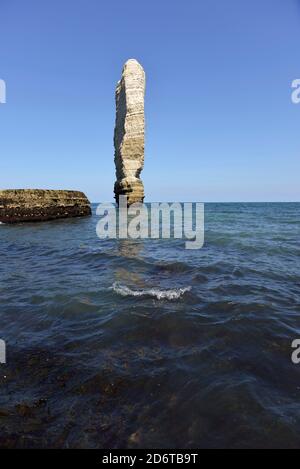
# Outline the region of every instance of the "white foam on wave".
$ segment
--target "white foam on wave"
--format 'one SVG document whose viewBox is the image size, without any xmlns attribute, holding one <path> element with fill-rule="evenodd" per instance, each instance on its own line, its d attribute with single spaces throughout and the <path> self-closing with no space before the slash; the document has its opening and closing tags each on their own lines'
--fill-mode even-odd
<svg viewBox="0 0 300 469">
<path fill-rule="evenodd" d="M 115 282 L 111 288 L 115 293 L 125 297 L 127 296 L 140 297 L 148 296 L 153 297 L 159 300 L 165 299 L 170 300 L 176 300 L 183 296 L 187 292 L 191 291 L 191 287 L 173 289 L 165 290 L 160 290 L 155 288 L 149 289 L 137 290 L 133 290 L 126 286 L 116 283 Z"/>
</svg>

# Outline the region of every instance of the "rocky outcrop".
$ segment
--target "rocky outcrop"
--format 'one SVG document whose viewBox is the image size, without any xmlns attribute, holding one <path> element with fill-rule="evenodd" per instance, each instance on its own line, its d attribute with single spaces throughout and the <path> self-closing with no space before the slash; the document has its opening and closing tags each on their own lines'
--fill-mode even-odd
<svg viewBox="0 0 300 469">
<path fill-rule="evenodd" d="M 91 209 L 89 201 L 83 193 L 78 191 L 50 190 L 0 190 L 0 222 L 5 223 L 33 222 L 40 221 L 44 221 L 63 218 L 88 216 L 91 215 Z"/>
<path fill-rule="evenodd" d="M 128 199 L 128 205 L 137 202 L 143 202 L 144 198 L 144 188 L 140 176 L 142 170 L 144 165 L 144 151 L 145 129 L 144 106 L 145 84 L 145 73 L 141 65 L 134 59 L 130 59 L 124 65 L 121 79 L 118 83 L 116 89 L 116 120 L 114 136 L 115 156 L 116 174 L 117 180 L 115 184 L 115 196 L 117 203 L 120 195 L 126 195 Z"/>
</svg>

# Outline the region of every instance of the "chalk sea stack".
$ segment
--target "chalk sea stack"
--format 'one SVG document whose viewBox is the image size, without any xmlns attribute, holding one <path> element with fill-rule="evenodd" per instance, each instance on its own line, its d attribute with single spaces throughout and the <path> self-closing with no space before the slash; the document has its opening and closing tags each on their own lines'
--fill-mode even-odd
<svg viewBox="0 0 300 469">
<path fill-rule="evenodd" d="M 81 192 L 76 191 L 54 190 L 30 190 L 0 190 L 0 222 L 5 223 L 33 222 L 75 217 L 91 216 L 91 208 L 90 203 L 86 196 Z"/>
<path fill-rule="evenodd" d="M 127 195 L 128 205 L 138 202 L 143 202 L 144 198 L 144 187 L 140 177 L 141 172 L 144 166 L 145 128 L 144 103 L 145 89 L 145 73 L 141 65 L 134 59 L 130 59 L 124 65 L 121 79 L 118 83 L 116 89 L 116 119 L 114 137 L 115 154 L 116 176 L 117 180 L 114 189 L 116 201 L 118 203 L 120 195 Z"/>
</svg>

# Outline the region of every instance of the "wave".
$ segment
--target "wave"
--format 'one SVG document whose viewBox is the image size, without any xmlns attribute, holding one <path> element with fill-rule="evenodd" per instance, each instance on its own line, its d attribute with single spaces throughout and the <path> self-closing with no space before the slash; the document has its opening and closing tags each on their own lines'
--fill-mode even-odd
<svg viewBox="0 0 300 469">
<path fill-rule="evenodd" d="M 155 298 L 159 300 L 165 299 L 170 300 L 176 300 L 183 296 L 183 295 L 191 290 L 191 287 L 179 288 L 175 289 L 163 290 L 155 289 L 157 288 L 138 290 L 133 290 L 126 286 L 116 283 L 110 288 L 116 293 L 122 296 L 144 297 L 146 296 Z"/>
</svg>

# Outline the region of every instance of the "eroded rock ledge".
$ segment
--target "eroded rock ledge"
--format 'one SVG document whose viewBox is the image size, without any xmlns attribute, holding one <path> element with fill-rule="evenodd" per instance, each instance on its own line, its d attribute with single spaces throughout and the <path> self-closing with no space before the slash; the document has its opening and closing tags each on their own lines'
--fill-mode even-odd
<svg viewBox="0 0 300 469">
<path fill-rule="evenodd" d="M 90 203 L 86 196 L 82 192 L 76 191 L 52 190 L 23 190 L 0 190 L 0 222 L 5 223 L 34 222 L 51 220 L 56 219 L 87 216 L 91 215 L 91 208 Z"/>
</svg>

